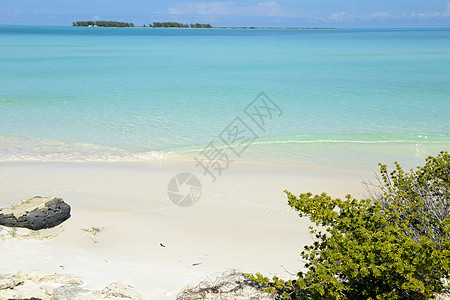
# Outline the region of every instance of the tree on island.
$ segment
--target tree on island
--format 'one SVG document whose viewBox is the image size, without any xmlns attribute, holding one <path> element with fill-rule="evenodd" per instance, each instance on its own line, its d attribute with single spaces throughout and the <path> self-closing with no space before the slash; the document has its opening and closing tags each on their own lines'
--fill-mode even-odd
<svg viewBox="0 0 450 300">
<path fill-rule="evenodd" d="M 114 21 L 74 21 L 72 24 L 73 27 L 134 27 L 133 23 L 120 22 Z M 153 24 L 149 24 L 149 27 L 154 28 L 212 28 L 211 24 L 202 24 L 198 23 L 186 24 L 175 22 L 153 22 Z M 145 23 L 142 27 L 147 27 Z"/>
<path fill-rule="evenodd" d="M 157 28 L 189 28 L 189 26 L 188 24 L 184 24 L 175 22 L 153 22 L 153 23 L 152 27 Z"/>
<path fill-rule="evenodd" d="M 324 193 L 320 195 L 304 194 L 296 196 L 286 191 L 289 205 L 299 213 L 300 217 L 308 216 L 310 220 L 326 232 L 310 227 L 311 232 L 315 238 L 315 243 L 306 247 L 301 256 L 306 262 L 307 272 L 299 272 L 294 280 L 284 280 L 277 277 L 270 279 L 260 274 L 245 274 L 251 280 L 279 299 L 431 299 L 440 293 L 449 292 L 449 287 L 445 283 L 450 277 L 450 155 L 446 152 L 442 152 L 436 157 L 427 157 L 425 165 L 406 173 L 397 162 L 394 171 L 389 172 L 386 165 L 380 165 L 380 193 L 372 195 L 372 199 L 358 200 L 347 195 L 345 199 L 335 199 Z"/>
<path fill-rule="evenodd" d="M 133 23 L 120 22 L 114 21 L 77 21 L 72 23 L 72 26 L 77 27 L 87 27 L 91 26 L 91 27 L 95 26 L 100 27 L 134 27 Z"/>
<path fill-rule="evenodd" d="M 211 28 L 213 27 L 209 24 L 204 24 L 196 23 L 194 24 L 190 24 L 190 28 Z"/>
<path fill-rule="evenodd" d="M 150 24 L 149 27 L 158 28 L 211 28 L 213 27 L 209 24 L 202 24 L 198 23 L 192 24 L 186 24 L 175 22 L 153 22 L 153 24 Z"/>
</svg>

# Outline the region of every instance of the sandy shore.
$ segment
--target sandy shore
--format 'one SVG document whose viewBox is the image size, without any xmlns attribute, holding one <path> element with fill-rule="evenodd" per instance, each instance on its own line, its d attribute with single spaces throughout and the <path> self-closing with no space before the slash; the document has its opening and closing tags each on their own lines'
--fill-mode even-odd
<svg viewBox="0 0 450 300">
<path fill-rule="evenodd" d="M 14 273 L 20 270 L 40 269 L 49 272 L 73 274 L 84 279 L 86 289 L 100 289 L 113 281 L 127 281 L 147 299 L 174 299 L 184 286 L 217 276 L 228 270 L 239 269 L 245 272 L 262 272 L 266 274 L 290 277 L 289 272 L 295 273 L 303 266 L 299 256 L 304 245 L 311 241 L 307 228 L 309 224 L 308 219 L 301 219 L 288 206 L 283 190 L 287 189 L 296 194 L 306 192 L 319 193 L 325 191 L 334 196 L 342 197 L 349 192 L 356 196 L 363 196 L 365 192 L 362 180 L 373 179 L 373 170 L 351 170 L 313 169 L 273 166 L 234 164 L 213 182 L 191 161 L 160 160 L 142 163 L 22 163 L 18 162 L 0 163 L 0 207 L 8 206 L 18 201 L 35 195 L 61 197 L 72 206 L 72 217 L 56 228 L 45 231 L 49 234 L 58 234 L 55 238 L 46 241 L 11 239 L 0 243 L 0 263 L 3 273 Z M 196 204 L 185 208 L 174 205 L 169 199 L 167 192 L 168 183 L 173 176 L 182 172 L 193 172 L 202 182 L 202 196 Z M 100 232 L 93 234 L 82 230 L 93 227 L 101 228 Z"/>
</svg>

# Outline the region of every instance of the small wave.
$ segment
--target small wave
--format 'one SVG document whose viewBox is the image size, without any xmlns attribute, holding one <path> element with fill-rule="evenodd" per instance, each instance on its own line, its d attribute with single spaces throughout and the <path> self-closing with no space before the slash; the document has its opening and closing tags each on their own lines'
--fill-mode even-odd
<svg viewBox="0 0 450 300">
<path fill-rule="evenodd" d="M 254 144 L 272 144 L 295 143 L 303 144 L 312 143 L 357 143 L 361 144 L 404 143 L 415 143 L 419 142 L 436 143 L 450 142 L 450 136 L 441 134 L 378 134 L 376 135 L 333 135 L 331 136 L 327 135 L 323 136 L 319 135 L 300 135 L 281 137 L 265 138 L 261 138 L 255 141 Z"/>
<path fill-rule="evenodd" d="M 259 138 L 252 142 L 251 146 L 257 146 L 264 147 L 264 146 L 289 144 L 294 145 L 309 145 L 342 144 L 360 144 L 361 146 L 380 145 L 388 144 L 393 145 L 404 145 L 409 144 L 413 145 L 420 144 L 450 145 L 450 135 L 440 134 L 379 134 L 375 135 L 301 135 L 270 137 L 265 137 Z M 166 154 L 171 155 L 194 153 L 199 152 L 208 145 L 205 144 L 186 147 L 175 148 L 165 151 Z M 215 147 L 219 149 L 224 149 L 229 147 L 218 139 L 214 144 Z"/>
<path fill-rule="evenodd" d="M 378 163 L 388 163 L 396 161 L 401 162 L 406 168 L 412 168 L 423 163 L 426 157 L 436 154 L 444 150 L 450 151 L 450 135 L 438 134 L 382 134 L 376 135 L 298 135 L 291 136 L 260 138 L 251 143 L 240 156 L 232 152 L 233 148 L 228 146 L 217 139 L 213 141 L 214 147 L 223 151 L 231 161 L 247 163 L 269 164 L 273 165 L 330 168 L 338 169 L 343 168 L 372 170 L 377 167 Z M 211 144 L 204 144 L 187 147 L 172 149 L 166 151 L 168 158 L 201 158 L 205 150 Z"/>
<path fill-rule="evenodd" d="M 19 161 L 34 161 L 57 162 L 104 162 L 127 161 L 145 161 L 165 158 L 164 154 L 158 151 L 138 152 L 129 152 L 118 148 L 86 143 L 68 143 L 64 142 L 47 140 L 27 139 L 0 137 L 0 162 Z"/>
</svg>

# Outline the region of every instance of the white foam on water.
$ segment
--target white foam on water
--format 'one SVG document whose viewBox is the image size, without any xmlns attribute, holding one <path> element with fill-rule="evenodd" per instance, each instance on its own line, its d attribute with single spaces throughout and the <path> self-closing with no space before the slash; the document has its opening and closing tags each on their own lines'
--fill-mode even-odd
<svg viewBox="0 0 450 300">
<path fill-rule="evenodd" d="M 84 143 L 70 143 L 48 140 L 25 139 L 6 137 L 0 137 L 0 161 L 37 161 L 60 162 L 102 162 L 107 161 L 111 162 L 118 161 L 144 161 L 164 158 L 164 154 L 158 151 L 139 152 L 135 153 L 114 147 Z"/>
</svg>

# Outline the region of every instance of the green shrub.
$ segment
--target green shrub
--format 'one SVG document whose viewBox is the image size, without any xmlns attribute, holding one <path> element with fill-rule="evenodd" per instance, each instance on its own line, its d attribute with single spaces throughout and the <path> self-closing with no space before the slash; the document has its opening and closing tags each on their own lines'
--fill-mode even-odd
<svg viewBox="0 0 450 300">
<path fill-rule="evenodd" d="M 442 152 L 436 157 L 427 157 L 425 166 L 406 172 L 396 163 L 396 169 L 389 173 L 385 165 L 380 165 L 381 177 L 381 192 L 378 198 L 358 200 L 348 195 L 343 200 L 333 198 L 324 193 L 320 195 L 304 194 L 296 196 L 286 191 L 289 205 L 299 213 L 300 217 L 307 216 L 318 226 L 325 228 L 325 232 L 309 227 L 315 238 L 314 244 L 305 247 L 300 256 L 307 261 L 306 266 L 307 272 L 298 272 L 296 280 L 286 281 L 275 277 L 271 280 L 258 273 L 245 275 L 279 298 L 294 299 L 429 299 L 446 290 L 443 279 L 449 279 L 450 269 L 450 220 L 449 215 L 450 201 L 450 158 L 448 152 Z"/>
</svg>

